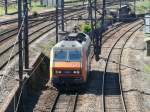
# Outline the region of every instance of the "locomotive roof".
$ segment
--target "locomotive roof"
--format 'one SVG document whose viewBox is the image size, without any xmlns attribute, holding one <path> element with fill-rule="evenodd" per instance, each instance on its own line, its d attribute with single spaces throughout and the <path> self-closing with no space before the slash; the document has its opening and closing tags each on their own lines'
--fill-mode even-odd
<svg viewBox="0 0 150 112">
<path fill-rule="evenodd" d="M 82 47 L 82 44 L 77 41 L 67 41 L 63 40 L 59 42 L 54 46 L 54 50 L 56 48 L 78 48 Z"/>
<path fill-rule="evenodd" d="M 69 35 L 65 37 L 65 40 L 68 41 L 77 41 L 81 43 L 85 41 L 90 37 L 84 33 L 70 33 Z"/>
<path fill-rule="evenodd" d="M 71 33 L 67 36 L 73 37 L 77 37 L 78 33 Z"/>
</svg>

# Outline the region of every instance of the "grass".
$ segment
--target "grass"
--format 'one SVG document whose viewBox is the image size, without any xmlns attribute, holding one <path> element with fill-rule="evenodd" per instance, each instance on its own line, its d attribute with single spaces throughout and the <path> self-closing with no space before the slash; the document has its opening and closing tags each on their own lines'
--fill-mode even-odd
<svg viewBox="0 0 150 112">
<path fill-rule="evenodd" d="M 150 7 L 150 0 L 148 0 L 140 1 L 142 0 L 136 2 L 136 13 L 138 14 L 142 14 L 148 12 L 148 10 Z M 132 5 L 134 4 L 133 2 Z"/>
<path fill-rule="evenodd" d="M 8 14 L 17 12 L 17 5 L 13 4 L 13 5 L 8 6 Z M 5 12 L 4 7 L 0 7 L 0 16 L 5 14 Z"/>
<path fill-rule="evenodd" d="M 145 72 L 150 74 L 150 65 L 146 65 L 145 64 L 144 69 Z"/>
<path fill-rule="evenodd" d="M 32 7 L 30 11 L 34 12 L 34 11 L 38 12 L 39 11 L 46 10 L 51 8 L 53 7 L 47 6 L 49 7 L 43 6 L 42 7 L 39 1 L 36 2 L 32 2 Z M 17 5 L 15 4 L 11 5 L 8 7 L 8 14 L 12 13 L 17 12 Z M 0 7 L 0 16 L 5 15 L 4 7 Z M 65 0 L 65 2 L 69 2 L 78 1 L 80 0 Z"/>
<path fill-rule="evenodd" d="M 0 15 L 4 15 L 4 8 L 2 7 L 0 7 Z"/>
<path fill-rule="evenodd" d="M 144 6 L 146 8 L 150 8 L 150 1 L 149 0 L 145 0 L 143 1 L 137 1 L 136 4 L 137 7 Z"/>
<path fill-rule="evenodd" d="M 33 2 L 32 5 L 32 9 L 31 10 L 32 12 L 37 11 L 37 12 L 40 11 L 52 8 L 53 7 L 47 6 L 49 7 L 43 6 L 41 6 L 40 2 Z"/>
<path fill-rule="evenodd" d="M 150 74 L 150 65 L 145 65 L 144 68 L 144 72 L 148 74 Z M 147 77 L 148 80 L 150 80 L 150 77 Z"/>
<path fill-rule="evenodd" d="M 45 7 L 40 5 L 40 2 L 33 2 L 32 5 L 32 9 L 29 11 L 33 11 L 31 12 L 36 11 L 38 11 L 36 12 L 41 11 L 46 9 L 50 9 L 52 7 Z M 17 12 L 17 5 L 15 4 L 8 7 L 8 14 L 12 13 Z M 4 8 L 5 7 L 0 7 L 0 16 L 5 15 Z"/>
</svg>

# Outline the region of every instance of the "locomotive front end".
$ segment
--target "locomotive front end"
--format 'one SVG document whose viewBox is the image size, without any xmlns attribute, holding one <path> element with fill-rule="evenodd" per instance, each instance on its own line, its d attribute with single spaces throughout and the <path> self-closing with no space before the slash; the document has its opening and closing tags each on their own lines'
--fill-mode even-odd
<svg viewBox="0 0 150 112">
<path fill-rule="evenodd" d="M 84 82 L 82 75 L 82 61 L 81 56 L 82 54 L 80 49 L 70 50 L 71 49 L 68 49 L 64 50 L 55 50 L 54 53 L 53 65 L 51 74 L 52 74 L 52 82 L 55 83 L 63 84 L 64 83 L 74 83 L 72 84 L 79 83 L 77 84 Z"/>
<path fill-rule="evenodd" d="M 85 73 L 83 69 L 83 59 L 82 46 L 77 42 L 71 42 L 73 43 L 66 41 L 68 42 L 62 41 L 61 46 L 62 47 L 56 47 L 51 51 L 50 72 L 50 78 L 52 83 L 55 84 L 80 84 L 85 82 Z M 62 45 L 64 44 L 68 46 L 70 45 L 70 47 L 63 47 Z"/>
</svg>

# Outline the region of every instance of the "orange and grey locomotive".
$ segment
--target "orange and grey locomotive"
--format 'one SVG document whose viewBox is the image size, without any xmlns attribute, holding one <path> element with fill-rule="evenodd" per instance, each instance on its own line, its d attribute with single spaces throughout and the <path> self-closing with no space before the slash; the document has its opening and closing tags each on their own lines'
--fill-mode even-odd
<svg viewBox="0 0 150 112">
<path fill-rule="evenodd" d="M 53 84 L 81 84 L 86 82 L 87 80 L 87 76 L 90 70 L 90 57 L 91 51 L 90 47 L 91 41 L 88 35 L 83 33 L 70 33 L 69 35 L 65 37 L 65 39 L 59 42 L 51 49 L 50 58 L 50 79 Z"/>
</svg>

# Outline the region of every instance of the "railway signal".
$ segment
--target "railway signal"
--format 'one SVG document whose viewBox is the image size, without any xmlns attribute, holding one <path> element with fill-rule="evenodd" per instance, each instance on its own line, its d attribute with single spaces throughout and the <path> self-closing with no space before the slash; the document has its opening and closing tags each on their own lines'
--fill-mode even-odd
<svg viewBox="0 0 150 112">
<path fill-rule="evenodd" d="M 19 45 L 18 43 L 19 51 L 19 89 L 17 94 L 17 98 L 18 104 L 16 105 L 20 105 L 15 108 L 19 111 L 23 111 L 22 102 L 22 96 L 21 91 L 22 93 L 23 79 L 23 67 L 26 69 L 30 68 L 29 67 L 29 61 L 28 46 L 28 5 L 27 0 L 18 0 L 18 30 L 19 28 L 18 33 L 18 39 Z M 23 6 L 22 8 L 22 4 L 23 2 Z M 23 7 L 23 11 L 22 13 L 22 9 Z M 23 58 L 24 56 L 24 60 Z M 21 93 L 21 97 L 20 95 Z M 24 66 L 23 65 L 24 63 Z"/>
</svg>

